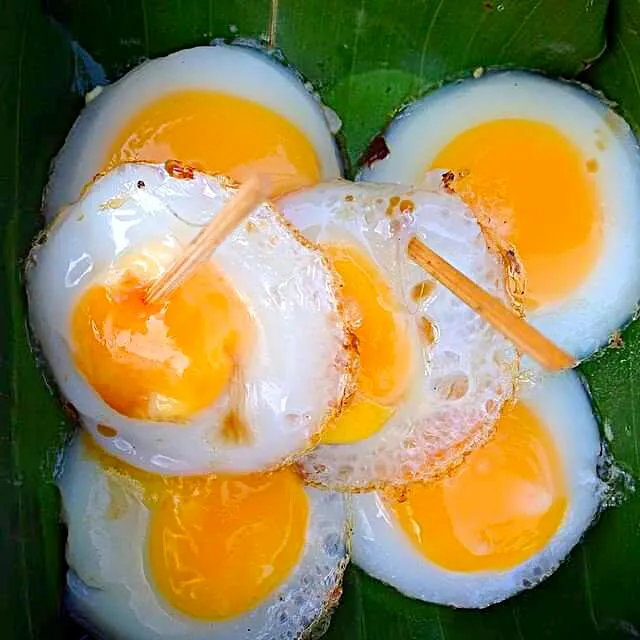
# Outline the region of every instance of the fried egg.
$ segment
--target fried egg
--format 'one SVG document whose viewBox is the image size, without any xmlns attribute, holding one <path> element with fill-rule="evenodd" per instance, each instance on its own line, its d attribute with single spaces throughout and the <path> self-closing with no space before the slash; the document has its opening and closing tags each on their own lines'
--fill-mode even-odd
<svg viewBox="0 0 640 640">
<path fill-rule="evenodd" d="M 605 487 L 596 473 L 601 451 L 598 428 L 588 398 L 577 376 L 570 372 L 544 378 L 536 385 L 521 389 L 518 400 L 504 411 L 498 422 L 495 436 L 487 445 L 473 452 L 451 476 L 432 484 L 416 483 L 398 490 L 354 496 L 353 560 L 367 572 L 413 598 L 458 607 L 481 608 L 503 600 L 542 581 L 558 567 L 581 538 L 598 512 Z"/>
<path fill-rule="evenodd" d="M 277 467 L 311 446 L 340 407 L 356 362 L 351 340 L 336 293 L 337 278 L 324 255 L 296 233 L 268 203 L 261 206 L 217 248 L 210 261 L 199 267 L 169 298 L 154 305 L 143 302 L 148 285 L 173 263 L 176 257 L 237 190 L 228 180 L 168 165 L 123 164 L 95 182 L 79 202 L 65 210 L 31 252 L 26 274 L 31 327 L 64 398 L 73 406 L 83 424 L 106 450 L 136 466 L 167 474 L 240 473 Z"/>
<path fill-rule="evenodd" d="M 490 252 L 472 212 L 459 200 L 446 194 L 390 186 L 339 181 L 320 185 L 282 199 L 281 210 L 310 240 L 320 244 L 343 281 L 342 296 L 347 319 L 354 333 L 359 354 L 359 366 L 353 394 L 322 437 L 320 446 L 303 459 L 302 466 L 307 482 L 333 488 L 363 490 L 386 483 L 403 483 L 410 479 L 435 477 L 445 472 L 490 435 L 503 402 L 511 397 L 518 360 L 509 344 L 469 308 L 407 258 L 407 242 L 415 234 L 492 293 L 506 301 L 503 266 L 498 256 Z"/>
<path fill-rule="evenodd" d="M 175 159 L 211 174 L 225 174 L 240 182 L 256 172 L 272 177 L 276 195 L 340 175 L 341 164 L 323 108 L 295 73 L 260 50 L 245 46 L 216 45 L 188 49 L 139 65 L 117 82 L 104 88 L 82 111 L 55 162 L 45 201 L 45 214 L 49 220 L 63 206 L 75 201 L 83 188 L 95 175 L 123 162 L 137 161 L 158 162 Z"/>
<path fill-rule="evenodd" d="M 518 254 L 526 276 L 525 305 L 531 322 L 550 338 L 577 357 L 586 357 L 607 340 L 614 330 L 630 319 L 640 298 L 640 217 L 636 208 L 640 198 L 640 160 L 638 144 L 628 124 L 600 98 L 580 85 L 555 81 L 530 73 L 512 71 L 487 73 L 483 77 L 445 86 L 407 108 L 393 121 L 384 135 L 388 155 L 360 173 L 363 179 L 419 185 L 431 170 L 451 171 L 449 186 L 473 209 L 481 223 Z"/>
<path fill-rule="evenodd" d="M 148 640 L 164 638 L 219 639 L 263 638 L 282 639 L 298 638 L 310 628 L 328 624 L 328 616 L 340 596 L 342 575 L 348 559 L 348 530 L 343 496 L 306 487 L 291 467 L 263 475 L 167 477 L 137 470 L 103 453 L 83 433 L 68 450 L 60 482 L 64 519 L 68 527 L 67 558 L 67 601 L 71 612 L 102 637 Z"/>
</svg>

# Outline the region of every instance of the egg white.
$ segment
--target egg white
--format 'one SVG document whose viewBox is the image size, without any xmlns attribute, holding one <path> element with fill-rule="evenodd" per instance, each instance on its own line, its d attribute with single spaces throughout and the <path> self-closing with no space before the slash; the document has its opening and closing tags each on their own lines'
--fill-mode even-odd
<svg viewBox="0 0 640 640">
<path fill-rule="evenodd" d="M 107 405 L 76 368 L 71 348 L 70 319 L 74 306 L 87 287 L 102 281 L 111 265 L 122 256 L 154 243 L 176 248 L 184 247 L 237 191 L 224 179 L 197 173 L 191 181 L 171 177 L 162 165 L 124 164 L 98 180 L 79 202 L 65 210 L 31 252 L 26 274 L 31 327 L 64 398 L 78 411 L 82 423 L 105 450 L 133 465 L 159 473 L 186 474 L 256 471 L 279 466 L 305 449 L 339 407 L 350 380 L 353 355 L 336 292 L 337 282 L 323 255 L 291 231 L 285 221 L 267 203 L 259 208 L 217 248 L 211 260 L 235 289 L 249 311 L 256 329 L 255 345 L 242 370 L 245 394 L 244 419 L 253 432 L 250 443 L 232 443 L 222 437 L 221 426 L 232 405 L 228 389 L 210 406 L 180 425 L 127 418 Z M 100 423 L 118 430 L 116 438 L 100 434 Z"/>
<path fill-rule="evenodd" d="M 255 608 L 225 621 L 203 621 L 194 619 L 174 609 L 157 594 L 147 574 L 145 552 L 150 512 L 129 480 L 108 475 L 78 437 L 67 452 L 62 475 L 59 481 L 63 505 L 63 516 L 68 528 L 67 557 L 69 568 L 67 579 L 67 601 L 70 611 L 98 634 L 125 640 L 205 639 L 234 640 L 263 638 L 271 640 L 297 638 L 313 624 L 328 624 L 328 617 L 339 596 L 342 577 L 348 558 L 348 531 L 345 499 L 339 494 L 305 488 L 309 506 L 309 520 L 304 547 L 299 561 L 284 583 Z M 115 498 L 119 508 L 115 518 L 111 506 Z"/>
<path fill-rule="evenodd" d="M 527 560 L 508 570 L 468 572 L 451 571 L 431 562 L 414 547 L 392 513 L 376 492 L 354 496 L 353 560 L 371 575 L 413 598 L 456 607 L 481 608 L 503 600 L 542 581 L 558 567 L 581 538 L 598 513 L 605 487 L 596 472 L 601 452 L 598 428 L 586 393 L 576 373 L 568 372 L 543 378 L 538 384 L 521 390 L 520 399 L 539 417 L 551 436 L 562 461 L 568 490 L 568 507 L 561 525 L 545 547 Z"/>
<path fill-rule="evenodd" d="M 360 249 L 372 261 L 402 307 L 398 317 L 410 338 L 413 370 L 407 391 L 382 429 L 363 440 L 345 444 L 321 444 L 300 461 L 307 481 L 336 489 L 367 489 L 387 483 L 403 483 L 412 478 L 432 478 L 446 472 L 490 435 L 502 404 L 511 397 L 518 363 L 512 346 L 479 316 L 441 285 L 434 282 L 407 256 L 407 241 L 415 234 L 467 275 L 505 301 L 504 272 L 499 257 L 490 252 L 475 218 L 461 201 L 446 194 L 382 185 L 334 181 L 290 195 L 280 201 L 281 210 L 308 238 L 317 243 L 344 243 Z M 419 326 L 423 316 L 436 326 L 437 339 L 432 346 L 420 337 Z M 451 380 L 457 376 L 465 377 L 469 389 L 459 398 L 447 398 Z M 412 202 L 415 208 L 412 214 L 402 215 L 396 209 L 390 217 L 388 209 L 392 197 Z M 411 293 L 413 288 L 426 280 L 433 284 L 433 292 L 426 300 L 413 301 Z"/>
<path fill-rule="evenodd" d="M 308 138 L 318 157 L 321 179 L 331 179 L 341 175 L 341 164 L 337 150 L 323 107 L 294 72 L 259 49 L 247 46 L 217 44 L 186 49 L 165 57 L 148 61 L 135 68 L 118 81 L 106 87 L 89 102 L 76 121 L 54 163 L 51 177 L 45 194 L 44 209 L 45 217 L 49 220 L 64 206 L 76 200 L 84 187 L 102 168 L 105 157 L 114 139 L 130 119 L 144 107 L 168 93 L 180 90 L 208 90 L 222 92 L 256 102 L 289 120 Z"/>
<path fill-rule="evenodd" d="M 604 101 L 581 85 L 556 81 L 531 73 L 511 71 L 487 73 L 480 78 L 447 85 L 411 105 L 392 121 L 384 135 L 390 154 L 361 171 L 359 179 L 419 185 L 423 181 L 426 169 L 445 146 L 459 134 L 484 122 L 505 118 L 522 118 L 547 123 L 567 137 L 586 159 L 596 158 L 600 169 L 594 176 L 603 218 L 603 246 L 595 263 L 584 281 L 562 300 L 544 305 L 530 313 L 530 321 L 547 336 L 578 358 L 586 357 L 608 340 L 612 332 L 630 319 L 640 298 L 640 215 L 637 210 L 640 199 L 640 158 L 637 141 L 628 124 Z M 604 142 L 605 149 L 598 148 L 597 141 Z"/>
</svg>

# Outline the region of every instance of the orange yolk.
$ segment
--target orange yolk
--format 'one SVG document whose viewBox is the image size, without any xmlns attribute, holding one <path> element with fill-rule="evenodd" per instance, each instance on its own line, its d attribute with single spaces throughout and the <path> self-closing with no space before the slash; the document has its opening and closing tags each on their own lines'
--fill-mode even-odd
<svg viewBox="0 0 640 640">
<path fill-rule="evenodd" d="M 208 173 L 228 175 L 239 182 L 256 173 L 269 176 L 273 179 L 274 195 L 280 195 L 318 182 L 320 178 L 320 165 L 312 144 L 298 128 L 282 116 L 254 102 L 231 95 L 205 90 L 186 90 L 170 93 L 154 101 L 136 113 L 118 134 L 105 157 L 104 171 L 118 164 L 133 161 L 164 162 L 173 158 Z"/>
<path fill-rule="evenodd" d="M 125 266 L 111 281 L 91 286 L 83 293 L 72 312 L 71 331 L 75 363 L 89 383 L 108 405 L 120 413 L 131 418 L 180 422 L 211 404 L 226 387 L 249 342 L 252 329 L 248 311 L 226 280 L 209 264 L 201 267 L 166 300 L 159 303 L 145 304 L 144 298 L 148 283 L 157 273 L 157 268 L 141 254 Z"/>
<path fill-rule="evenodd" d="M 147 539 L 147 570 L 158 592 L 174 608 L 191 617 L 204 620 L 221 620 L 233 617 L 256 607 L 286 580 L 300 560 L 303 552 L 309 518 L 308 499 L 301 479 L 290 467 L 272 473 L 241 476 L 217 476 L 166 477 L 133 468 L 105 453 L 87 437 L 84 441 L 88 451 L 110 474 L 111 501 L 105 516 L 117 519 L 130 504 L 122 487 L 122 478 L 142 488 L 142 499 L 150 511 Z"/>
<path fill-rule="evenodd" d="M 322 442 L 332 444 L 352 442 L 368 437 L 380 429 L 393 412 L 393 406 L 406 390 L 411 370 L 411 353 L 408 333 L 398 320 L 398 307 L 390 286 L 385 282 L 369 259 L 361 252 L 353 248 L 341 245 L 330 245 L 325 248 L 334 267 L 343 280 L 343 297 L 348 316 L 352 319 L 359 350 L 360 366 L 356 381 L 356 393 L 342 414 L 331 423 L 323 435 Z"/>
<path fill-rule="evenodd" d="M 432 484 L 418 483 L 410 486 L 403 497 L 385 496 L 385 501 L 394 513 L 406 534 L 421 553 L 434 563 L 452 571 L 475 571 L 508 569 L 528 559 L 545 546 L 561 525 L 567 506 L 567 490 L 560 458 L 552 440 L 537 416 L 523 404 L 518 404 L 503 414 L 498 423 L 496 436 L 485 446 L 473 452 L 453 476 Z"/>
<path fill-rule="evenodd" d="M 308 519 L 308 501 L 301 481 L 292 469 L 286 469 L 267 475 L 173 480 L 180 485 L 179 492 L 170 488 L 152 511 L 148 539 L 148 558 L 152 577 L 160 593 L 175 608 L 189 616 L 202 619 L 227 619 L 254 608 L 284 582 L 302 555 Z"/>
<path fill-rule="evenodd" d="M 524 267 L 527 285 L 525 305 L 529 310 L 561 299 L 581 284 L 594 265 L 602 245 L 602 222 L 594 176 L 597 166 L 596 159 L 585 159 L 571 141 L 550 125 L 526 119 L 502 119 L 481 124 L 458 135 L 433 159 L 432 168 L 444 168 L 462 173 L 451 186 L 476 213 L 480 221 L 516 248 Z"/>
</svg>

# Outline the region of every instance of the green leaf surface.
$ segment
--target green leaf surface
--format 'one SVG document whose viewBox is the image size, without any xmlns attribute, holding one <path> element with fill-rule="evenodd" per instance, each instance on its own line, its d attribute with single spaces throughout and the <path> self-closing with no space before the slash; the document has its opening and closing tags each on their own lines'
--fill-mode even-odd
<svg viewBox="0 0 640 640">
<path fill-rule="evenodd" d="M 72 60 L 67 43 L 59 31 L 42 14 L 36 2 L 26 1 L 2 8 L 0 24 L 0 142 L 3 155 L 0 165 L 0 290 L 2 294 L 0 322 L 0 508 L 2 527 L 0 542 L 2 585 L 0 612 L 2 635 L 8 639 L 38 637 L 47 624 L 54 630 L 60 626 L 59 607 L 63 566 L 61 529 L 59 523 L 57 491 L 52 481 L 53 469 L 65 429 L 59 406 L 44 384 L 29 347 L 25 323 L 25 308 L 21 275 L 23 259 L 34 235 L 41 226 L 39 211 L 42 186 L 45 182 L 51 157 L 60 144 L 77 108 L 78 99 L 71 94 Z"/>
<path fill-rule="evenodd" d="M 636 0 L 617 0 L 612 4 L 608 17 L 608 45 L 606 51 L 594 66 L 585 73 L 582 79 L 601 90 L 609 100 L 613 101 L 636 132 L 640 130 L 640 2 Z"/>
<path fill-rule="evenodd" d="M 44 385 L 28 346 L 20 268 L 31 239 L 41 225 L 38 209 L 47 168 L 81 103 L 74 90 L 92 70 L 78 43 L 103 67 L 111 81 L 142 60 L 220 38 L 246 37 L 281 49 L 287 60 L 308 79 L 343 120 L 343 142 L 352 165 L 396 110 L 409 100 L 446 81 L 467 75 L 478 67 L 521 67 L 541 70 L 553 76 L 576 77 L 606 49 L 605 54 L 581 76 L 617 102 L 634 127 L 640 126 L 640 1 L 567 0 L 272 0 L 50 0 L 43 6 L 36 0 L 0 0 L 0 143 L 5 156 L 0 168 L 1 311 L 0 356 L 0 465 L 2 532 L 0 543 L 0 570 L 5 581 L 0 596 L 2 635 L 6 640 L 73 634 L 60 623 L 63 536 L 59 526 L 57 494 L 51 481 L 56 453 L 67 430 L 59 407 Z M 511 638 L 622 638 L 640 635 L 640 497 L 632 493 L 621 505 L 606 511 L 561 569 L 538 588 L 484 611 L 461 611 L 412 601 L 353 567 L 347 572 L 343 599 L 327 636 L 333 640 Z M 640 472 L 640 325 L 634 324 L 623 334 L 624 348 L 607 351 L 581 367 L 610 440 L 609 446 L 619 465 L 636 477 Z"/>
<path fill-rule="evenodd" d="M 315 85 L 327 103 L 338 112 L 343 121 L 350 160 L 355 161 L 394 110 L 427 88 L 471 72 L 479 66 L 516 66 L 543 70 L 550 74 L 573 77 L 604 48 L 604 18 L 608 3 L 603 0 L 410 0 L 276 0 L 228 1 L 184 0 L 173 2 L 156 0 L 50 0 L 50 10 L 106 69 L 112 79 L 143 59 L 165 54 L 182 47 L 208 43 L 213 38 L 246 37 L 281 49 L 290 63 Z"/>
</svg>

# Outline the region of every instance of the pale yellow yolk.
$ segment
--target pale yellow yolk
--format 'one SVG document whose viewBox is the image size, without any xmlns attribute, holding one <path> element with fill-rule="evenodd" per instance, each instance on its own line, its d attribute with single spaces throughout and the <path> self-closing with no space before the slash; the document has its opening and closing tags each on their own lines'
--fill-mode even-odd
<svg viewBox="0 0 640 640">
<path fill-rule="evenodd" d="M 226 387 L 247 346 L 251 343 L 252 326 L 248 311 L 232 287 L 212 265 L 203 265 L 165 301 L 146 305 L 144 298 L 151 277 L 155 276 L 153 264 L 140 255 L 118 273 L 111 282 L 92 285 L 81 296 L 72 312 L 71 333 L 75 363 L 88 382 L 109 406 L 124 415 L 133 418 L 181 422 L 212 403 Z"/>
<path fill-rule="evenodd" d="M 431 163 L 432 168 L 442 168 L 462 173 L 463 177 L 457 177 L 451 186 L 467 203 L 487 226 L 516 248 L 523 264 L 527 283 L 525 306 L 530 309 L 562 299 L 582 283 L 594 266 L 602 244 L 602 220 L 594 177 L 598 164 L 596 158 L 586 158 L 560 131 L 545 123 L 522 119 L 501 119 L 481 124 L 462 133 L 448 143 Z"/>
<path fill-rule="evenodd" d="M 273 473 L 239 476 L 163 477 L 133 468 L 112 458 L 92 443 L 88 449 L 107 469 L 116 474 L 110 486 L 112 503 L 107 511 L 107 517 L 118 517 L 128 502 L 122 499 L 118 476 L 135 481 L 143 490 L 144 501 L 151 511 L 147 535 L 147 565 L 150 577 L 160 595 L 174 608 L 191 617 L 203 620 L 221 620 L 231 618 L 256 607 L 287 579 L 302 557 L 309 518 L 309 505 L 302 481 L 290 467 Z"/>
<path fill-rule="evenodd" d="M 434 563 L 453 571 L 473 571 L 509 569 L 531 557 L 545 546 L 561 525 L 568 504 L 567 489 L 560 458 L 552 440 L 537 416 L 523 404 L 517 404 L 500 417 L 495 438 L 482 448 L 472 453 L 452 477 L 430 484 L 417 483 L 408 487 L 405 496 L 387 495 L 385 499 L 406 534 L 421 553 Z"/>
<path fill-rule="evenodd" d="M 393 412 L 393 406 L 406 389 L 411 371 L 411 354 L 409 337 L 406 330 L 398 321 L 398 307 L 391 289 L 368 258 L 358 250 L 344 245 L 328 245 L 326 250 L 334 267 L 343 280 L 343 298 L 348 315 L 354 322 L 353 326 L 359 349 L 360 365 L 356 381 L 356 393 L 341 415 L 331 422 L 322 439 L 323 443 L 334 444 L 352 442 L 368 437 L 380 429 Z"/>
<path fill-rule="evenodd" d="M 319 161 L 311 143 L 297 127 L 282 116 L 254 102 L 231 95 L 205 90 L 185 90 L 170 93 L 154 101 L 135 114 L 118 134 L 105 157 L 103 169 L 107 170 L 120 163 L 134 161 L 163 162 L 173 159 L 209 173 L 227 175 L 240 182 L 255 173 L 272 177 L 275 196 L 317 183 L 321 174 Z"/>
</svg>

